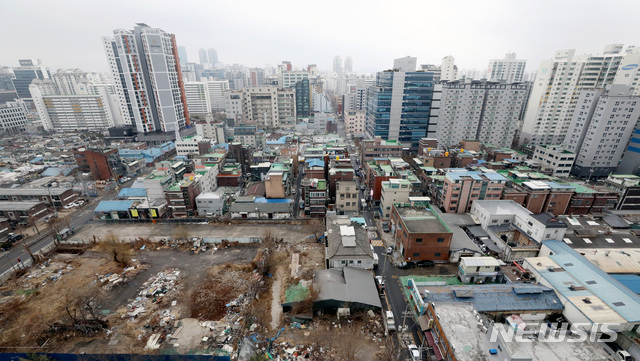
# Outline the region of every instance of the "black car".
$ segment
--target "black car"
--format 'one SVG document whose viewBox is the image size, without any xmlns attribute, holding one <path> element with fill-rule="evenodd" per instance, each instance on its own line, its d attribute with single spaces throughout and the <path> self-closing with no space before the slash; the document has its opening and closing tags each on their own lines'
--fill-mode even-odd
<svg viewBox="0 0 640 361">
<path fill-rule="evenodd" d="M 388 222 L 382 222 L 382 228 L 385 233 L 389 233 L 391 230 L 391 229 Z"/>
<path fill-rule="evenodd" d="M 10 233 L 8 236 L 8 241 L 12 242 L 16 242 L 24 238 L 25 237 L 21 234 Z"/>
<path fill-rule="evenodd" d="M 418 261 L 416 264 L 417 267 L 434 267 L 435 265 L 436 264 L 432 261 L 428 260 L 424 260 L 422 261 Z"/>
<path fill-rule="evenodd" d="M 402 262 L 397 265 L 398 268 L 401 269 L 408 269 L 415 268 L 416 266 L 416 262 L 410 261 L 405 261 L 407 262 Z"/>
</svg>

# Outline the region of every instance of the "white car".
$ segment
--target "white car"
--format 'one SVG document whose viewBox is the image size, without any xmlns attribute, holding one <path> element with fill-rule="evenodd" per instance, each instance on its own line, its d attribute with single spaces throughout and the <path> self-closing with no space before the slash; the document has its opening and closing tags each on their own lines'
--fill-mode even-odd
<svg viewBox="0 0 640 361">
<path fill-rule="evenodd" d="M 421 354 L 418 348 L 413 344 L 409 344 L 408 347 L 411 356 L 411 360 L 414 361 L 421 361 L 422 359 Z"/>
<path fill-rule="evenodd" d="M 76 203 L 79 205 L 83 205 L 85 202 L 82 200 L 81 200 Z"/>
</svg>

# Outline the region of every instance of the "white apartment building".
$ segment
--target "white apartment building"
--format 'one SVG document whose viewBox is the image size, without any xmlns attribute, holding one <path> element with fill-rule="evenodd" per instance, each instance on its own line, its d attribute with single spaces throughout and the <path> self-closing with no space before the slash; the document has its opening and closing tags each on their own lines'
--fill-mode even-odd
<svg viewBox="0 0 640 361">
<path fill-rule="evenodd" d="M 569 129 L 564 145 L 568 150 L 576 153 L 576 160 L 571 174 L 582 179 L 601 178 L 615 172 L 623 153 L 640 117 L 640 97 L 633 95 L 633 88 L 622 85 L 609 85 L 606 90 L 585 90 L 580 93 L 575 112 L 570 124 Z"/>
<path fill-rule="evenodd" d="M 27 122 L 27 108 L 23 101 L 18 101 L 16 102 L 8 102 L 3 105 L 0 105 L 0 130 L 5 133 L 13 134 L 25 130 Z"/>
<path fill-rule="evenodd" d="M 568 177 L 570 173 L 577 154 L 567 150 L 563 146 L 557 145 L 540 145 L 535 147 L 533 158 L 533 160 L 540 165 L 543 172 L 549 171 L 553 177 Z"/>
<path fill-rule="evenodd" d="M 187 107 L 191 115 L 201 114 L 199 115 L 210 114 L 212 108 L 208 91 L 206 84 L 201 81 L 199 82 L 186 82 L 184 87 L 186 96 Z"/>
<path fill-rule="evenodd" d="M 237 122 L 242 120 L 242 90 L 237 90 L 235 91 L 229 91 L 225 92 L 225 112 L 227 120 L 232 120 Z"/>
<path fill-rule="evenodd" d="M 242 90 L 242 97 L 241 104 L 242 114 L 247 122 L 255 122 L 260 129 L 269 128 L 277 128 L 291 126 L 295 126 L 296 112 L 295 91 L 290 89 L 279 89 L 275 87 L 265 86 L 267 87 L 256 87 L 246 88 Z M 232 93 L 230 97 L 236 94 Z"/>
<path fill-rule="evenodd" d="M 222 121 L 203 121 L 195 124 L 196 130 L 196 134 L 204 139 L 208 139 L 215 142 L 217 144 L 226 143 L 227 139 L 225 133 L 225 123 Z"/>
<path fill-rule="evenodd" d="M 510 147 L 513 141 L 526 100 L 529 85 L 520 83 L 509 83 L 478 81 L 455 81 L 442 84 L 442 93 L 435 137 L 441 146 L 458 146 L 461 140 L 471 139 L 501 147 Z"/>
<path fill-rule="evenodd" d="M 206 152 L 201 144 L 204 143 L 210 143 L 206 145 L 210 145 L 211 139 L 206 139 L 199 135 L 184 137 L 175 141 L 176 150 L 177 156 L 186 156 L 196 154 L 204 154 L 202 151 Z"/>
<path fill-rule="evenodd" d="M 531 93 L 520 136 L 520 144 L 562 144 L 567 133 L 581 90 L 598 88 L 603 89 L 606 85 L 614 83 L 618 69 L 626 56 L 635 56 L 623 53 L 621 44 L 606 45 L 603 54 L 589 55 L 575 55 L 575 49 L 557 51 L 552 59 L 541 62 Z"/>
<path fill-rule="evenodd" d="M 516 59 L 516 53 L 507 53 L 504 59 L 491 59 L 488 66 L 489 80 L 496 81 L 504 81 L 508 83 L 519 82 L 523 81 L 524 72 L 526 64 L 526 60 L 522 59 Z"/>
<path fill-rule="evenodd" d="M 213 192 L 206 192 L 202 191 L 204 192 L 200 194 L 196 197 L 196 205 L 198 212 L 199 216 L 222 216 L 223 212 L 224 200 L 223 193 Z"/>
<path fill-rule="evenodd" d="M 29 86 L 29 90 L 42 124 L 45 131 L 67 131 L 90 130 L 102 131 L 117 124 L 116 120 L 120 114 L 113 114 L 119 109 L 114 109 L 111 95 L 106 88 L 101 88 L 100 94 L 89 94 L 89 91 L 95 89 L 84 85 L 86 78 L 81 84 L 68 84 L 68 88 L 61 88 L 75 94 L 62 94 L 59 87 L 50 79 L 44 80 L 34 80 Z"/>
<path fill-rule="evenodd" d="M 220 80 L 204 79 L 203 83 L 204 81 L 208 90 L 208 94 L 212 112 L 219 112 L 225 110 L 225 94 L 229 89 L 229 84 L 228 80 Z"/>
<path fill-rule="evenodd" d="M 409 199 L 409 195 L 413 186 L 410 181 L 405 179 L 390 179 L 381 183 L 380 210 L 381 217 L 386 220 L 390 219 L 392 211 L 393 204 L 398 203 L 407 203 Z"/>
<path fill-rule="evenodd" d="M 190 123 L 187 105 L 182 102 L 186 97 L 179 61 L 178 51 L 174 35 L 157 28 L 152 28 L 145 24 L 139 23 L 131 30 L 115 29 L 113 37 L 103 37 L 103 44 L 111 72 L 116 85 L 116 92 L 125 124 L 134 124 L 139 133 L 149 133 L 158 131 L 172 133 L 184 128 Z"/>
<path fill-rule="evenodd" d="M 343 111 L 345 114 L 349 112 L 366 110 L 367 102 L 367 89 L 354 86 L 349 86 L 349 92 L 343 96 Z"/>
<path fill-rule="evenodd" d="M 212 192 L 218 187 L 217 182 L 217 177 L 219 173 L 219 168 L 217 164 L 213 166 L 196 165 L 194 170 L 194 174 L 195 173 L 201 188 L 201 192 Z"/>
<path fill-rule="evenodd" d="M 365 131 L 366 115 L 365 111 L 353 111 L 345 113 L 344 117 L 345 127 L 345 131 L 347 135 L 356 136 L 364 136 Z"/>
<path fill-rule="evenodd" d="M 640 47 L 634 47 L 630 46 L 621 62 L 618 70 L 616 73 L 614 80 L 614 84 L 625 85 L 634 88 L 634 95 L 640 96 Z"/>
<path fill-rule="evenodd" d="M 446 56 L 442 59 L 441 68 L 441 75 L 440 80 L 453 81 L 457 79 L 458 73 L 458 69 L 455 63 L 455 57 L 448 55 L 450 56 Z"/>
<path fill-rule="evenodd" d="M 282 89 L 294 87 L 297 82 L 305 79 L 309 79 L 309 72 L 305 71 L 285 71 L 278 74 L 278 88 Z"/>
</svg>

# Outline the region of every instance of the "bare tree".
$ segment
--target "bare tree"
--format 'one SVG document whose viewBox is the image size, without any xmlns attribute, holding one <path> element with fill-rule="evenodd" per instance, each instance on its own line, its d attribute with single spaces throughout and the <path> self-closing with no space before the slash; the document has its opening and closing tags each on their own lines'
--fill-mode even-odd
<svg viewBox="0 0 640 361">
<path fill-rule="evenodd" d="M 395 361 L 400 359 L 401 350 L 396 343 L 394 338 L 390 337 L 385 337 L 384 348 L 380 350 L 375 353 L 375 361 Z"/>
<path fill-rule="evenodd" d="M 131 255 L 132 251 L 132 247 L 128 244 L 120 241 L 118 237 L 117 237 L 110 232 L 105 238 L 98 243 L 98 250 L 100 250 L 111 254 L 113 261 L 122 265 L 127 266 L 130 262 Z"/>
</svg>

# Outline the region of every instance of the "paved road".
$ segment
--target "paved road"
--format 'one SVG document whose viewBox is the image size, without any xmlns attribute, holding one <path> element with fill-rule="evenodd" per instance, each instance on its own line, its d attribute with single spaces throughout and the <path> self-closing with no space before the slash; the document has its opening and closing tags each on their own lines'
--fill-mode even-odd
<svg viewBox="0 0 640 361">
<path fill-rule="evenodd" d="M 77 211 L 68 215 L 69 224 L 72 228 L 77 230 L 94 219 L 94 211 L 100 200 L 110 200 L 117 197 L 117 191 L 113 192 L 93 199 L 92 203 Z M 30 257 L 23 243 L 15 244 L 11 250 L 0 255 L 0 275 L 10 269 L 19 265 L 18 259 L 24 262 Z M 53 237 L 44 235 L 49 231 L 43 227 L 41 239 L 38 237 L 25 240 L 28 244 L 32 253 L 35 253 L 48 246 L 53 242 Z"/>
<path fill-rule="evenodd" d="M 412 315 L 401 288 L 399 276 L 403 276 L 408 275 L 410 271 L 405 270 L 401 270 L 391 264 L 391 258 L 385 254 L 383 247 L 374 247 L 374 251 L 378 254 L 380 261 L 380 265 L 376 271 L 376 275 L 382 275 L 385 283 L 385 291 L 388 304 L 393 313 L 397 328 L 399 334 L 403 325 L 413 340 L 413 343 L 420 347 L 422 338 L 419 333 L 419 325 L 415 323 Z M 405 349 L 402 354 L 408 356 L 408 351 Z"/>
</svg>

